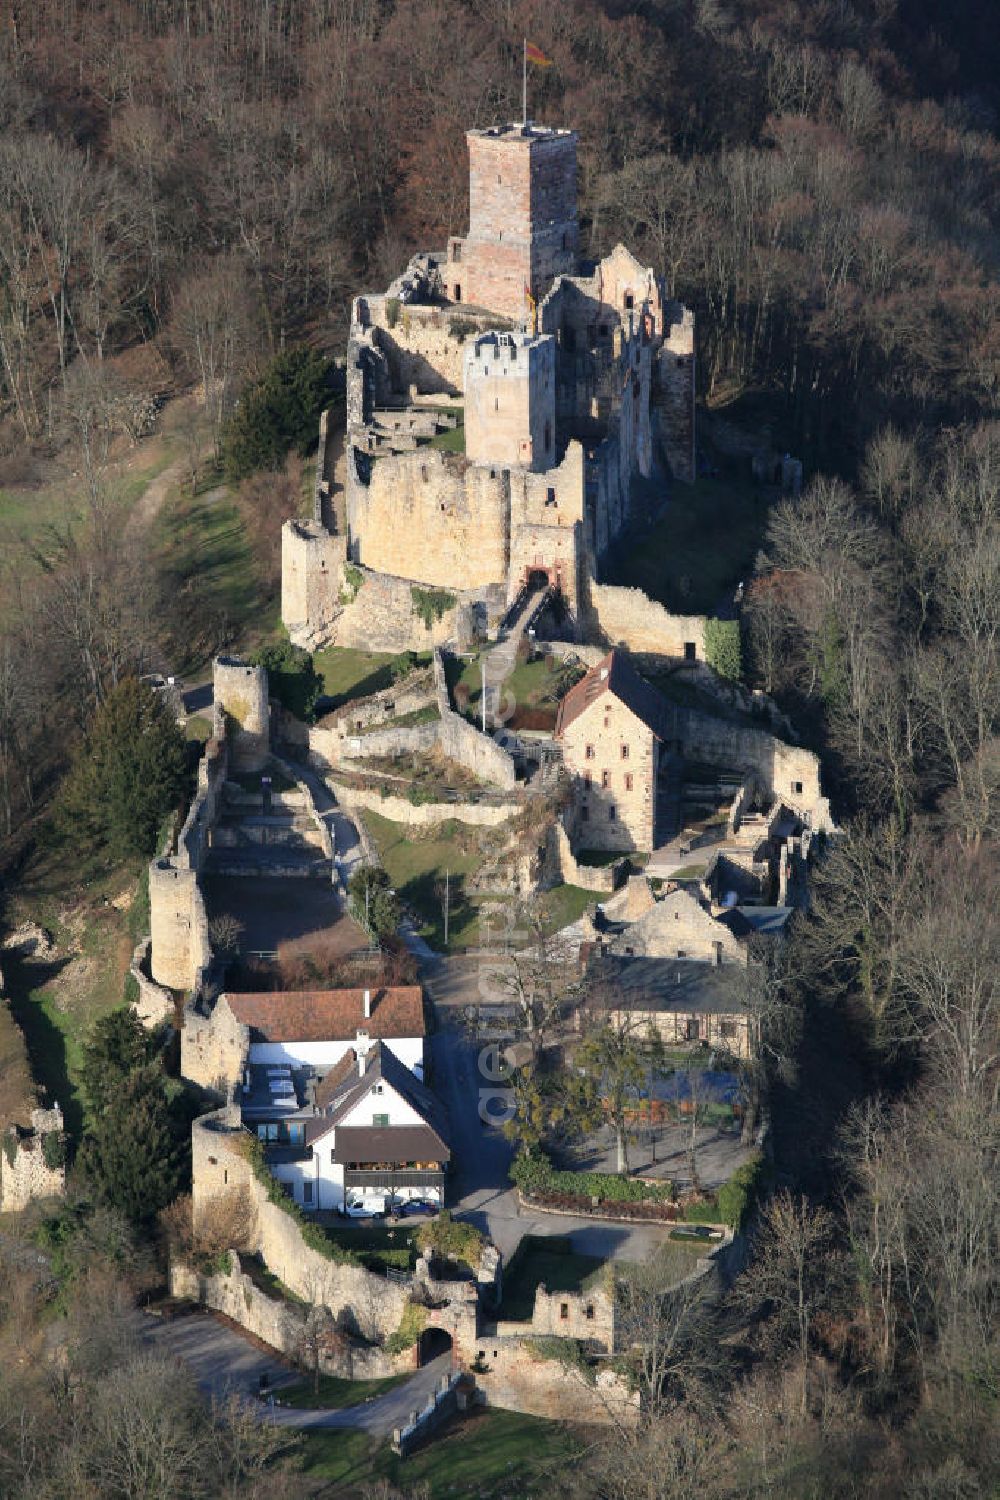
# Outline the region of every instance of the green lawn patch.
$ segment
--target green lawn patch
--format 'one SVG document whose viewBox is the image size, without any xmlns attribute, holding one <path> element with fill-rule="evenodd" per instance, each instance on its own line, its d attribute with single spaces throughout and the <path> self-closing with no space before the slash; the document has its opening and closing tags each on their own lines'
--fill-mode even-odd
<svg viewBox="0 0 1000 1500">
<path fill-rule="evenodd" d="M 584 1445 L 583 1433 L 566 1425 L 512 1412 L 479 1408 L 460 1418 L 430 1443 L 402 1461 L 393 1455 L 388 1443 L 375 1441 L 362 1432 L 343 1430 L 314 1431 L 303 1434 L 301 1465 L 302 1473 L 331 1483 L 322 1493 L 332 1496 L 358 1495 L 360 1486 L 384 1479 L 410 1493 L 426 1485 L 427 1500 L 452 1500 L 456 1496 L 475 1496 L 479 1500 L 495 1500 L 516 1495 L 521 1500 L 573 1493 L 572 1466 Z"/>
<path fill-rule="evenodd" d="M 640 588 L 672 612 L 686 614 L 711 613 L 740 580 L 750 576 L 757 552 L 763 544 L 771 501 L 748 480 L 702 477 L 693 485 L 674 484 L 663 513 L 648 529 L 623 536 L 608 558 L 606 580 L 617 585 Z"/>
<path fill-rule="evenodd" d="M 340 1248 L 354 1252 L 369 1269 L 384 1271 L 388 1268 L 410 1272 L 415 1267 L 418 1251 L 415 1243 L 417 1225 L 395 1227 L 369 1226 L 354 1228 L 323 1227 L 328 1240 Z"/>
<path fill-rule="evenodd" d="M 418 709 L 383 721 L 362 726 L 356 733 L 361 737 L 391 728 L 407 728 L 438 721 L 440 717 L 436 703 L 430 703 Z"/>
<path fill-rule="evenodd" d="M 428 665 L 430 658 L 428 654 L 411 653 L 396 654 L 364 651 L 350 648 L 330 647 L 314 654 L 314 666 L 323 679 L 323 696 L 334 700 L 333 709 L 353 699 L 365 697 L 389 687 L 401 680 L 415 667 Z"/>
<path fill-rule="evenodd" d="M 599 898 L 594 892 L 568 884 L 562 884 L 547 891 L 538 898 L 543 918 L 543 929 L 548 933 L 554 932 L 578 920 Z"/>
<path fill-rule="evenodd" d="M 454 428 L 444 429 L 428 440 L 426 446 L 447 452 L 464 454 L 466 446 L 464 425 L 460 424 Z"/>
<path fill-rule="evenodd" d="M 419 921 L 419 933 L 435 946 L 444 948 L 442 896 L 437 887 L 447 869 L 450 874 L 449 946 L 474 944 L 478 935 L 478 898 L 471 900 L 465 895 L 463 878 L 481 863 L 473 839 L 467 836 L 459 843 L 459 825 L 453 820 L 438 825 L 432 837 L 415 838 L 406 825 L 393 822 L 377 813 L 365 811 L 362 818 L 378 848 L 381 861 L 402 902 L 414 911 Z"/>
<path fill-rule="evenodd" d="M 410 1377 L 410 1371 L 394 1376 L 377 1379 L 352 1380 L 324 1375 L 320 1375 L 318 1392 L 314 1379 L 310 1377 L 296 1384 L 281 1388 L 275 1395 L 281 1405 L 301 1409 L 340 1409 L 361 1404 L 384 1394 Z"/>
<path fill-rule="evenodd" d="M 536 1287 L 543 1283 L 549 1292 L 576 1292 L 599 1288 L 603 1284 L 605 1260 L 575 1253 L 561 1241 L 549 1241 L 546 1236 L 525 1236 L 504 1275 L 501 1314 L 502 1320 L 529 1321 L 533 1313 Z"/>
</svg>

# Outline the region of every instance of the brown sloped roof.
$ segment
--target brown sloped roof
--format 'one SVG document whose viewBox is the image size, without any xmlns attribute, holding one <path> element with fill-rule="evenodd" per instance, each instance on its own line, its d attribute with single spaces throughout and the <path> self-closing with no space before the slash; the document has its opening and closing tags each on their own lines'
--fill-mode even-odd
<svg viewBox="0 0 1000 1500">
<path fill-rule="evenodd" d="M 575 685 L 559 704 L 554 737 L 560 738 L 566 729 L 606 692 L 610 692 L 634 714 L 661 740 L 671 737 L 673 729 L 673 715 L 669 704 L 654 688 L 641 677 L 623 652 L 612 650 Z"/>
<path fill-rule="evenodd" d="M 373 1084 L 382 1080 L 408 1102 L 445 1149 L 449 1133 L 446 1115 L 440 1100 L 395 1055 L 383 1042 L 377 1041 L 366 1056 L 364 1073 L 358 1073 L 356 1055 L 353 1069 L 343 1069 L 343 1060 L 322 1082 L 320 1089 L 329 1083 L 333 1072 L 337 1071 L 339 1075 L 326 1091 L 327 1102 L 322 1106 L 323 1113 L 306 1122 L 306 1143 L 311 1144 L 336 1126 L 339 1135 L 342 1128 L 352 1129 L 361 1127 L 339 1127 L 338 1122 L 348 1116 L 358 1103 L 369 1094 Z M 388 1127 L 394 1131 L 408 1127 Z M 317 1089 L 317 1105 L 321 1104 Z"/>
<path fill-rule="evenodd" d="M 337 1163 L 362 1162 L 379 1162 L 438 1161 L 446 1164 L 450 1159 L 450 1150 L 431 1127 L 423 1125 L 407 1126 L 398 1125 L 387 1127 L 337 1127 L 334 1150 Z"/>
<path fill-rule="evenodd" d="M 315 1092 L 315 1103 L 318 1109 L 322 1110 L 333 1101 L 345 1081 L 357 1072 L 357 1055 L 354 1049 L 348 1049 L 341 1059 L 329 1070 L 317 1084 Z"/>
<path fill-rule="evenodd" d="M 422 990 L 418 985 L 371 989 L 371 1017 L 364 1017 L 364 988 L 318 991 L 270 992 L 225 995 L 235 1019 L 249 1027 L 257 1041 L 318 1041 L 353 1040 L 359 1029 L 374 1037 L 416 1037 L 425 1035 Z"/>
</svg>

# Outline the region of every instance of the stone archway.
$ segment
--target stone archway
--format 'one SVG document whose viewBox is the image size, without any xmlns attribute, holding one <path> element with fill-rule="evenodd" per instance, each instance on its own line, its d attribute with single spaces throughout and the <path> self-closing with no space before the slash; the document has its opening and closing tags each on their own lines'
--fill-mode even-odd
<svg viewBox="0 0 1000 1500">
<path fill-rule="evenodd" d="M 417 1349 L 417 1367 L 422 1368 L 444 1353 L 450 1353 L 453 1349 L 453 1339 L 450 1333 L 438 1326 L 431 1326 L 424 1329 L 418 1340 Z"/>
</svg>

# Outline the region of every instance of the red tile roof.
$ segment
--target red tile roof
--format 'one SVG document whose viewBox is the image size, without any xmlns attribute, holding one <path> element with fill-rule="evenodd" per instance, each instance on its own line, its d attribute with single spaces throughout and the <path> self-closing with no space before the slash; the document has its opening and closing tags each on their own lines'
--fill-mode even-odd
<svg viewBox="0 0 1000 1500">
<path fill-rule="evenodd" d="M 672 714 L 670 705 L 654 688 L 641 677 L 623 652 L 613 650 L 585 675 L 559 703 L 555 732 L 556 739 L 605 692 L 609 692 L 621 702 L 661 740 L 670 739 L 672 731 Z"/>
<path fill-rule="evenodd" d="M 422 991 L 419 985 L 371 989 L 371 1017 L 364 1018 L 364 988 L 320 991 L 272 992 L 225 995 L 235 1019 L 249 1027 L 257 1040 L 276 1042 L 353 1040 L 359 1029 L 376 1038 L 423 1037 L 425 1033 Z"/>
</svg>

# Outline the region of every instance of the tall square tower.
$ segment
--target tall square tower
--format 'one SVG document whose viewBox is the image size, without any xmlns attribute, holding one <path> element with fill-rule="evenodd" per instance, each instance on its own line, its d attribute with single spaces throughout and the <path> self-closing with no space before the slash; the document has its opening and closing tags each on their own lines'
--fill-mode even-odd
<svg viewBox="0 0 1000 1500">
<path fill-rule="evenodd" d="M 579 247 L 577 211 L 577 134 L 572 131 L 543 127 L 528 123 L 467 131 L 470 161 L 470 219 L 468 236 L 448 242 L 447 288 L 452 300 L 486 308 L 518 323 L 528 316 L 527 289 L 536 301 L 545 294 L 556 275 L 575 272 Z"/>
</svg>

